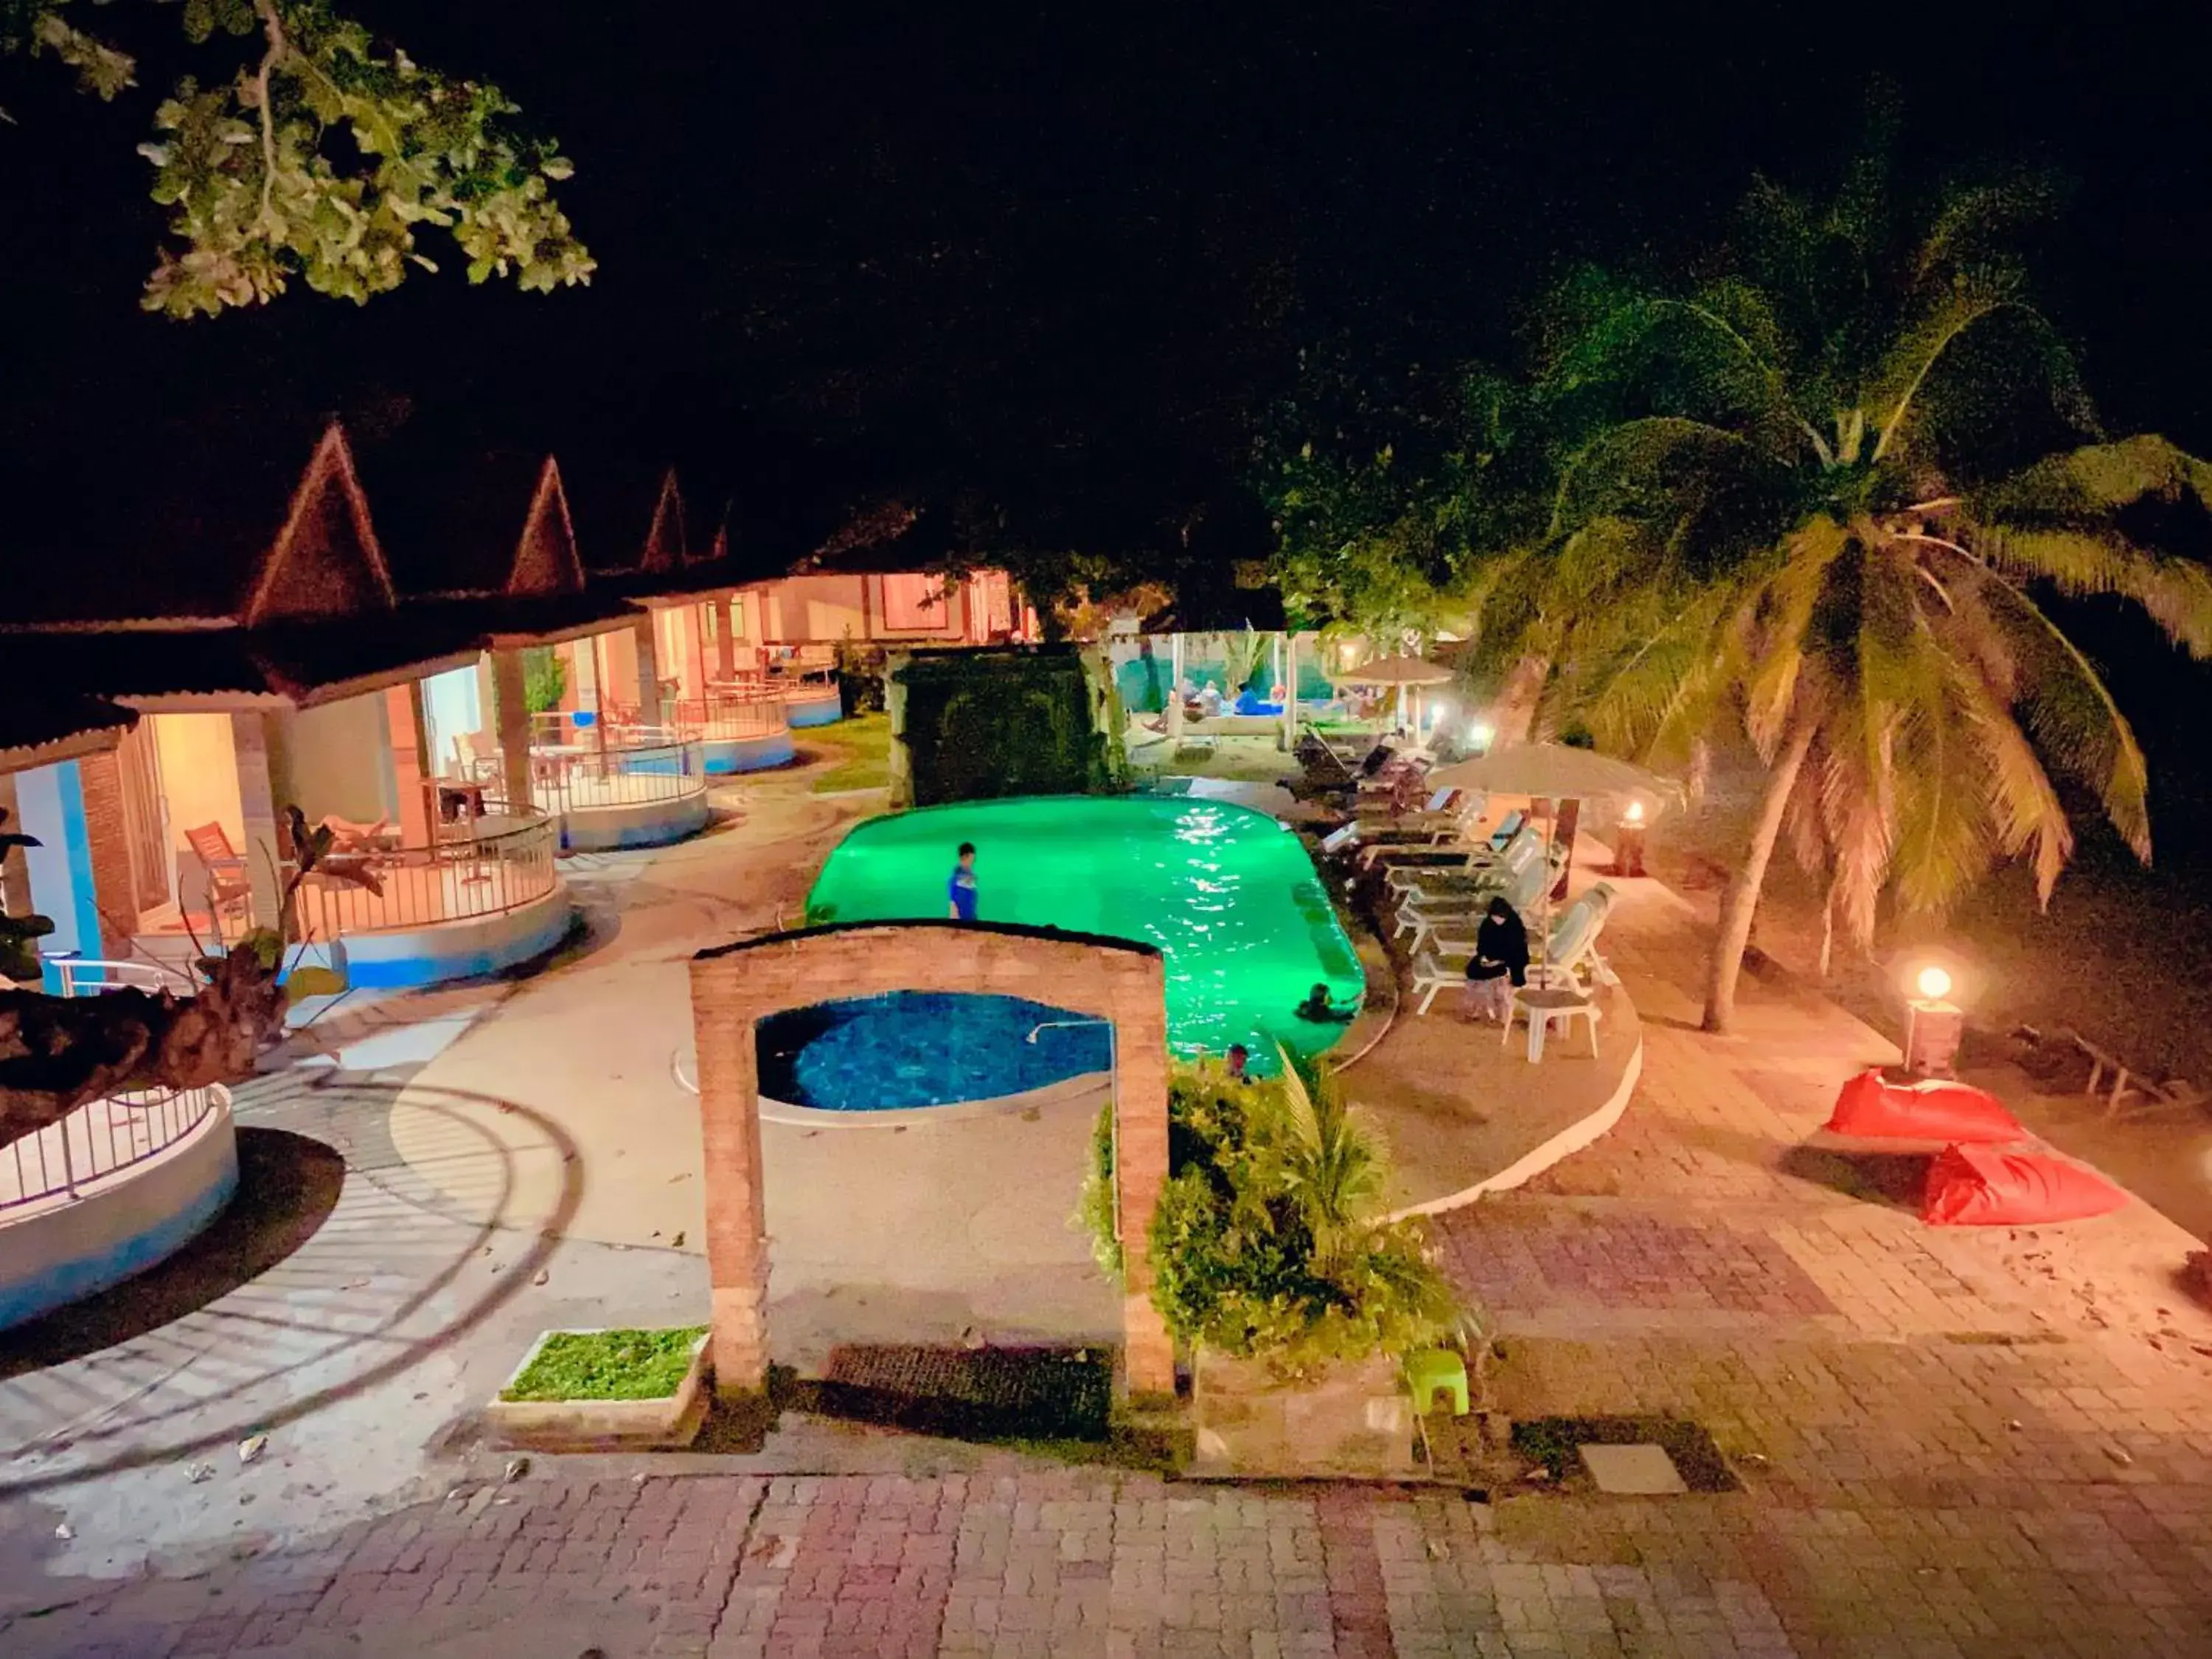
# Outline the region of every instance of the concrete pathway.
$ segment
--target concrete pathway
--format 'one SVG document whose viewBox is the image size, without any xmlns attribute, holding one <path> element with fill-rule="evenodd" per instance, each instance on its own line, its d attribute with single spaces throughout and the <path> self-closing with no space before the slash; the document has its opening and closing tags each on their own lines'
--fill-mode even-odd
<svg viewBox="0 0 2212 1659">
<path fill-rule="evenodd" d="M 1079 1655 L 2197 1656 L 2212 1648 L 2212 1321 L 2172 1281 L 2190 1237 L 2142 1206 L 2075 1228 L 1929 1231 L 1899 1200 L 1900 1171 L 1803 1153 L 1841 1074 L 1887 1052 L 1886 1039 L 1800 990 L 1749 985 L 1742 1036 L 1717 1041 L 1691 1030 L 1698 946 L 1693 920 L 1655 890 L 1607 938 L 1644 1022 L 1644 1079 L 1619 1128 L 1518 1191 L 1485 1200 L 1434 1224 L 1452 1272 L 1499 1311 L 1510 1352 L 1500 1389 L 1516 1413 L 1674 1413 L 1706 1429 L 1741 1479 L 1741 1492 L 1651 1499 L 1567 1496 L 1528 1480 L 1480 1503 L 1455 1492 L 1224 1490 L 990 1452 L 953 1462 L 933 1442 L 875 1441 L 879 1474 L 665 1475 L 695 1461 L 630 1468 L 558 1460 L 209 1566 L 197 1577 L 95 1577 L 52 1532 L 61 1504 L 101 1506 L 112 1473 L 5 1501 L 0 1558 L 17 1616 L 0 1626 L 0 1652 L 16 1655 L 358 1654 Z M 490 1188 L 455 1176 L 407 1198 L 428 1260 L 461 1260 Z M 234 1461 L 192 1491 L 244 1496 Z M 392 1438 L 362 1441 L 363 1457 L 397 1455 Z M 391 1380 L 426 1375 L 427 1350 Z M 76 1367 L 50 1389 L 88 1385 Z"/>
</svg>

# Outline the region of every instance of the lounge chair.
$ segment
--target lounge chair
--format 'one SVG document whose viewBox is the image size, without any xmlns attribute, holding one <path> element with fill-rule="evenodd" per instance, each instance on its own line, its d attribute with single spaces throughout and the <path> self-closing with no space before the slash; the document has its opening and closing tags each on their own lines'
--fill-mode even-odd
<svg viewBox="0 0 2212 1659">
<path fill-rule="evenodd" d="M 1595 948 L 1617 893 L 1609 884 L 1601 882 L 1586 890 L 1555 920 L 1540 963 L 1531 965 L 1528 982 L 1541 987 L 1586 990 L 1593 984 L 1616 985 L 1619 979 Z"/>
<path fill-rule="evenodd" d="M 235 908 L 242 914 L 250 912 L 252 899 L 251 875 L 245 860 L 234 851 L 221 823 L 211 822 L 185 831 L 188 845 L 206 871 L 210 917 L 218 921 L 226 911 Z"/>
<path fill-rule="evenodd" d="M 1468 886 L 1480 884 L 1493 872 L 1520 860 L 1537 856 L 1545 839 L 1534 827 L 1523 823 L 1500 849 L 1493 850 L 1488 839 L 1473 846 L 1442 847 L 1419 849 L 1420 856 L 1390 857 L 1388 848 L 1374 862 L 1386 866 L 1385 882 L 1390 889 L 1402 893 L 1418 888 L 1434 892 L 1447 890 L 1455 883 Z"/>
<path fill-rule="evenodd" d="M 1442 908 L 1427 908 L 1416 905 L 1401 908 L 1400 932 L 1410 926 L 1415 935 L 1413 949 L 1418 953 L 1425 948 L 1465 956 L 1474 951 L 1475 933 L 1492 897 L 1502 897 L 1523 916 L 1538 902 L 1547 888 L 1556 880 L 1564 859 L 1557 856 L 1547 864 L 1541 857 L 1511 872 L 1494 889 Z"/>
</svg>

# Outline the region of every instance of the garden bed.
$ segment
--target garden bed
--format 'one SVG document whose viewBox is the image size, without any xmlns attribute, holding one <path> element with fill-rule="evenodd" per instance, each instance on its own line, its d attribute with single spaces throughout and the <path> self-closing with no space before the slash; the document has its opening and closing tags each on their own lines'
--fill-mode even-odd
<svg viewBox="0 0 2212 1659">
<path fill-rule="evenodd" d="M 708 1330 L 702 1326 L 680 1328 L 554 1330 L 543 1333 L 483 1415 L 491 1435 L 507 1443 L 552 1449 L 675 1448 L 688 1445 L 696 1437 L 708 1409 Z"/>
</svg>

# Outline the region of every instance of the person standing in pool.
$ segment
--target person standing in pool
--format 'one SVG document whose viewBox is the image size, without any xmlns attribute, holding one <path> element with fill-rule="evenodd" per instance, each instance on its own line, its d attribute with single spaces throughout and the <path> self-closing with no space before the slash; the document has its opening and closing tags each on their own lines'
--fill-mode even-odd
<svg viewBox="0 0 2212 1659">
<path fill-rule="evenodd" d="M 951 919 L 969 922 L 977 921 L 978 887 L 975 869 L 976 849 L 972 842 L 963 842 L 957 849 L 956 864 L 948 880 L 949 914 Z"/>
</svg>

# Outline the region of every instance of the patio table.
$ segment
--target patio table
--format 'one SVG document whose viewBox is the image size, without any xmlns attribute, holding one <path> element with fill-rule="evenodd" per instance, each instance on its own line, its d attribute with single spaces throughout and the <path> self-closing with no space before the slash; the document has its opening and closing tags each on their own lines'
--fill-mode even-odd
<svg viewBox="0 0 2212 1659">
<path fill-rule="evenodd" d="M 1560 988 L 1526 987 L 1515 990 L 1501 1041 L 1501 1048 L 1510 1040 L 1513 1014 L 1524 1016 L 1528 1030 L 1528 1058 L 1531 1063 L 1541 1062 L 1547 1028 L 1553 1024 L 1568 1024 L 1578 1018 L 1586 1023 L 1592 1059 L 1598 1054 L 1596 1029 L 1601 1012 L 1592 994 Z"/>
</svg>

